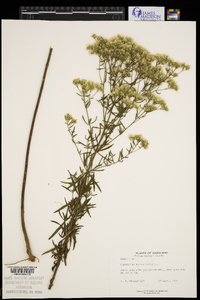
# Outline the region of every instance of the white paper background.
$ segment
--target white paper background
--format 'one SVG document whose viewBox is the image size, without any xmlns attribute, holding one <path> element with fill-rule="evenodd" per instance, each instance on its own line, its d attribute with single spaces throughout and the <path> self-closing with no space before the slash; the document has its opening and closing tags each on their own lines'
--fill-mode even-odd
<svg viewBox="0 0 200 300">
<path fill-rule="evenodd" d="M 2 38 L 3 85 L 2 124 L 3 208 L 3 239 L 4 243 L 3 254 L 4 263 L 11 263 L 27 257 L 20 222 L 20 198 L 26 146 L 32 118 L 49 49 L 54 48 L 37 117 L 32 140 L 26 190 L 25 213 L 27 228 L 34 255 L 40 258 L 40 274 L 45 277 L 42 297 L 76 297 L 111 296 L 110 254 L 113 250 L 151 248 L 191 248 L 195 256 L 195 183 L 195 66 L 195 22 L 189 22 L 83 22 L 12 21 L 3 21 Z M 141 134 L 151 142 L 148 150 L 138 151 L 122 164 L 115 165 L 100 173 L 97 178 L 103 192 L 94 198 L 98 208 L 92 210 L 92 219 L 87 216 L 81 221 L 84 226 L 79 235 L 76 249 L 69 254 L 68 266 L 61 265 L 51 292 L 47 289 L 51 274 L 52 260 L 49 254 L 44 256 L 40 255 L 52 246 L 48 238 L 56 227 L 50 220 L 56 218 L 54 211 L 59 208 L 66 194 L 59 182 L 68 178 L 67 170 L 76 171 L 79 166 L 79 159 L 64 122 L 64 114 L 69 113 L 80 122 L 83 109 L 81 101 L 76 94 L 76 88 L 72 83 L 73 78 L 83 78 L 98 81 L 98 57 L 87 54 L 86 45 L 93 42 L 92 33 L 109 38 L 117 34 L 123 34 L 131 37 L 139 44 L 145 47 L 152 53 L 166 53 L 175 60 L 191 65 L 191 70 L 180 74 L 177 79 L 179 91 L 163 91 L 162 96 L 166 101 L 170 112 L 158 111 L 150 114 L 127 131 L 117 143 L 118 148 L 129 145 L 127 137 L 128 133 Z M 194 256 L 188 257 L 195 269 Z"/>
</svg>

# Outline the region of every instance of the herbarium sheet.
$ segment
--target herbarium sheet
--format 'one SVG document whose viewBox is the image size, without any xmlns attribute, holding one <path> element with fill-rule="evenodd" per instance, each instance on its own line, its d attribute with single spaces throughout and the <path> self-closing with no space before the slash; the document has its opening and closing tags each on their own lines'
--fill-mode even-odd
<svg viewBox="0 0 200 300">
<path fill-rule="evenodd" d="M 195 113 L 195 70 L 196 66 L 195 39 L 196 22 L 129 22 L 125 21 L 109 22 L 63 22 L 7 20 L 2 22 L 2 133 L 3 269 L 2 292 L 4 298 L 62 298 L 97 297 L 196 297 L 196 240 Z M 22 215 L 25 221 L 32 255 L 28 250 L 23 231 Z M 24 172 L 26 179 L 24 206 L 20 206 Z M 29 147 L 27 147 L 34 111 L 37 113 Z M 28 168 L 23 171 L 28 148 Z M 40 106 L 34 109 L 41 90 Z M 51 48 L 51 59 L 46 59 Z"/>
</svg>

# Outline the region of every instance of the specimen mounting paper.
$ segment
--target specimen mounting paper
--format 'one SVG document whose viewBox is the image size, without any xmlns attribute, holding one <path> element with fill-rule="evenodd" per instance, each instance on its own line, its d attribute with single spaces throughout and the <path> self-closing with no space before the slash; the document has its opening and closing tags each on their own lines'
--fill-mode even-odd
<svg viewBox="0 0 200 300">
<path fill-rule="evenodd" d="M 188 249 L 187 263 L 192 266 L 192 287 L 179 290 L 179 296 L 195 296 L 195 225 L 195 108 L 195 23 L 191 22 L 168 23 L 164 22 L 61 22 L 36 21 L 3 21 L 2 42 L 3 81 L 2 128 L 3 145 L 2 150 L 3 178 L 3 238 L 4 244 L 3 263 L 11 263 L 27 257 L 20 224 L 20 195 L 26 145 L 32 116 L 40 85 L 43 70 L 49 48 L 54 48 L 37 119 L 32 142 L 27 186 L 25 214 L 33 250 L 41 262 L 32 264 L 39 267 L 39 275 L 32 279 L 24 275 L 13 275 L 10 280 L 4 273 L 3 283 L 3 298 L 16 297 L 27 297 L 27 294 L 19 291 L 28 291 L 28 297 L 64 297 L 139 296 L 130 289 L 128 295 L 123 294 L 123 288 L 119 291 L 113 288 L 113 275 L 111 264 L 120 251 L 119 259 L 127 250 L 132 253 L 149 251 L 166 252 L 170 250 L 183 249 L 183 255 Z M 61 188 L 61 181 L 66 179 L 68 175 L 67 170 L 76 170 L 79 166 L 79 161 L 64 122 L 64 115 L 69 112 L 81 123 L 82 105 L 72 82 L 75 77 L 98 81 L 97 58 L 88 54 L 85 46 L 93 42 L 91 37 L 93 33 L 109 38 L 118 34 L 129 36 L 152 53 L 164 53 L 176 60 L 191 65 L 191 70 L 180 75 L 177 80 L 179 87 L 178 91 L 163 91 L 162 95 L 169 108 L 169 112 L 162 111 L 153 113 L 129 129 L 120 140 L 117 146 L 126 145 L 128 134 L 142 134 L 151 142 L 147 151 L 140 151 L 132 155 L 123 163 L 106 170 L 97 177 L 103 191 L 96 196 L 97 207 L 91 212 L 92 218 L 87 217 L 83 221 L 84 228 L 80 232 L 75 250 L 71 252 L 67 267 L 63 265 L 60 269 L 53 289 L 48 292 L 48 283 L 51 276 L 52 259 L 49 255 L 41 256 L 52 245 L 48 238 L 54 229 L 54 224 L 50 222 L 54 217 L 54 211 L 64 204 L 65 190 Z M 81 124 L 78 131 L 81 135 Z"/>
</svg>

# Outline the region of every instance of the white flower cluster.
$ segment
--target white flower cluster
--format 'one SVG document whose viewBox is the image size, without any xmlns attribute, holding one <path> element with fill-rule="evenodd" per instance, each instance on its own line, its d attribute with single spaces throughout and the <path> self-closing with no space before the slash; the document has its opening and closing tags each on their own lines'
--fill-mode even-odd
<svg viewBox="0 0 200 300">
<path fill-rule="evenodd" d="M 73 117 L 69 114 L 68 113 L 64 116 L 66 121 L 69 125 L 69 123 L 73 124 L 77 123 L 77 120 L 73 118 Z"/>
<path fill-rule="evenodd" d="M 141 134 L 137 135 L 129 134 L 129 136 L 128 137 L 135 146 L 138 144 L 142 145 L 140 146 L 143 147 L 145 149 L 147 149 L 149 144 L 149 143 Z"/>
<path fill-rule="evenodd" d="M 175 61 L 167 55 L 163 54 L 158 54 L 152 55 L 148 50 L 141 46 L 136 43 L 132 38 L 122 35 L 118 35 L 109 39 L 104 38 L 100 36 L 94 34 L 91 36 L 95 39 L 95 43 L 87 46 L 87 50 L 88 50 L 90 54 L 97 54 L 102 62 L 108 62 L 110 66 L 115 61 L 115 66 L 110 69 L 109 73 L 111 77 L 117 77 L 118 75 L 122 78 L 131 77 L 132 72 L 135 71 L 140 79 L 149 79 L 154 84 L 158 86 L 165 82 L 168 84 L 168 88 L 171 89 L 178 90 L 178 87 L 176 83 L 171 77 L 177 77 L 177 73 L 175 71 L 178 69 L 185 70 L 189 70 L 190 66 L 184 63 L 180 63 Z"/>
<path fill-rule="evenodd" d="M 79 88 L 80 92 L 84 95 L 85 95 L 89 92 L 94 91 L 92 90 L 101 91 L 102 93 L 103 89 L 103 88 L 101 84 L 97 83 L 94 82 L 90 80 L 88 82 L 86 79 L 82 79 L 82 80 L 78 78 L 73 80 L 73 84 Z M 80 89 L 81 87 L 81 91 Z"/>
</svg>

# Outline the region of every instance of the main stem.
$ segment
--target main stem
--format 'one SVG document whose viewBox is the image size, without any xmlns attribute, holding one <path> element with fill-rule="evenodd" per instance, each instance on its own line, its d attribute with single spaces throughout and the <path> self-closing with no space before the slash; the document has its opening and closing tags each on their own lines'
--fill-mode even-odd
<svg viewBox="0 0 200 300">
<path fill-rule="evenodd" d="M 30 148 L 32 137 L 35 121 L 42 93 L 46 76 L 47 71 L 51 56 L 52 50 L 54 49 L 50 48 L 49 53 L 44 72 L 40 89 L 33 117 L 29 135 L 26 153 L 25 162 L 24 173 L 22 185 L 21 200 L 21 218 L 22 230 L 23 232 L 26 245 L 26 250 L 29 257 L 29 260 L 33 262 L 36 260 L 36 256 L 33 255 L 32 252 L 29 239 L 26 228 L 24 214 L 25 191 L 28 167 L 29 157 Z"/>
<path fill-rule="evenodd" d="M 62 256 L 59 256 L 59 258 L 57 264 L 53 273 L 53 275 L 50 281 L 48 289 L 50 290 L 52 288 L 57 272 L 60 265 Z"/>
</svg>

